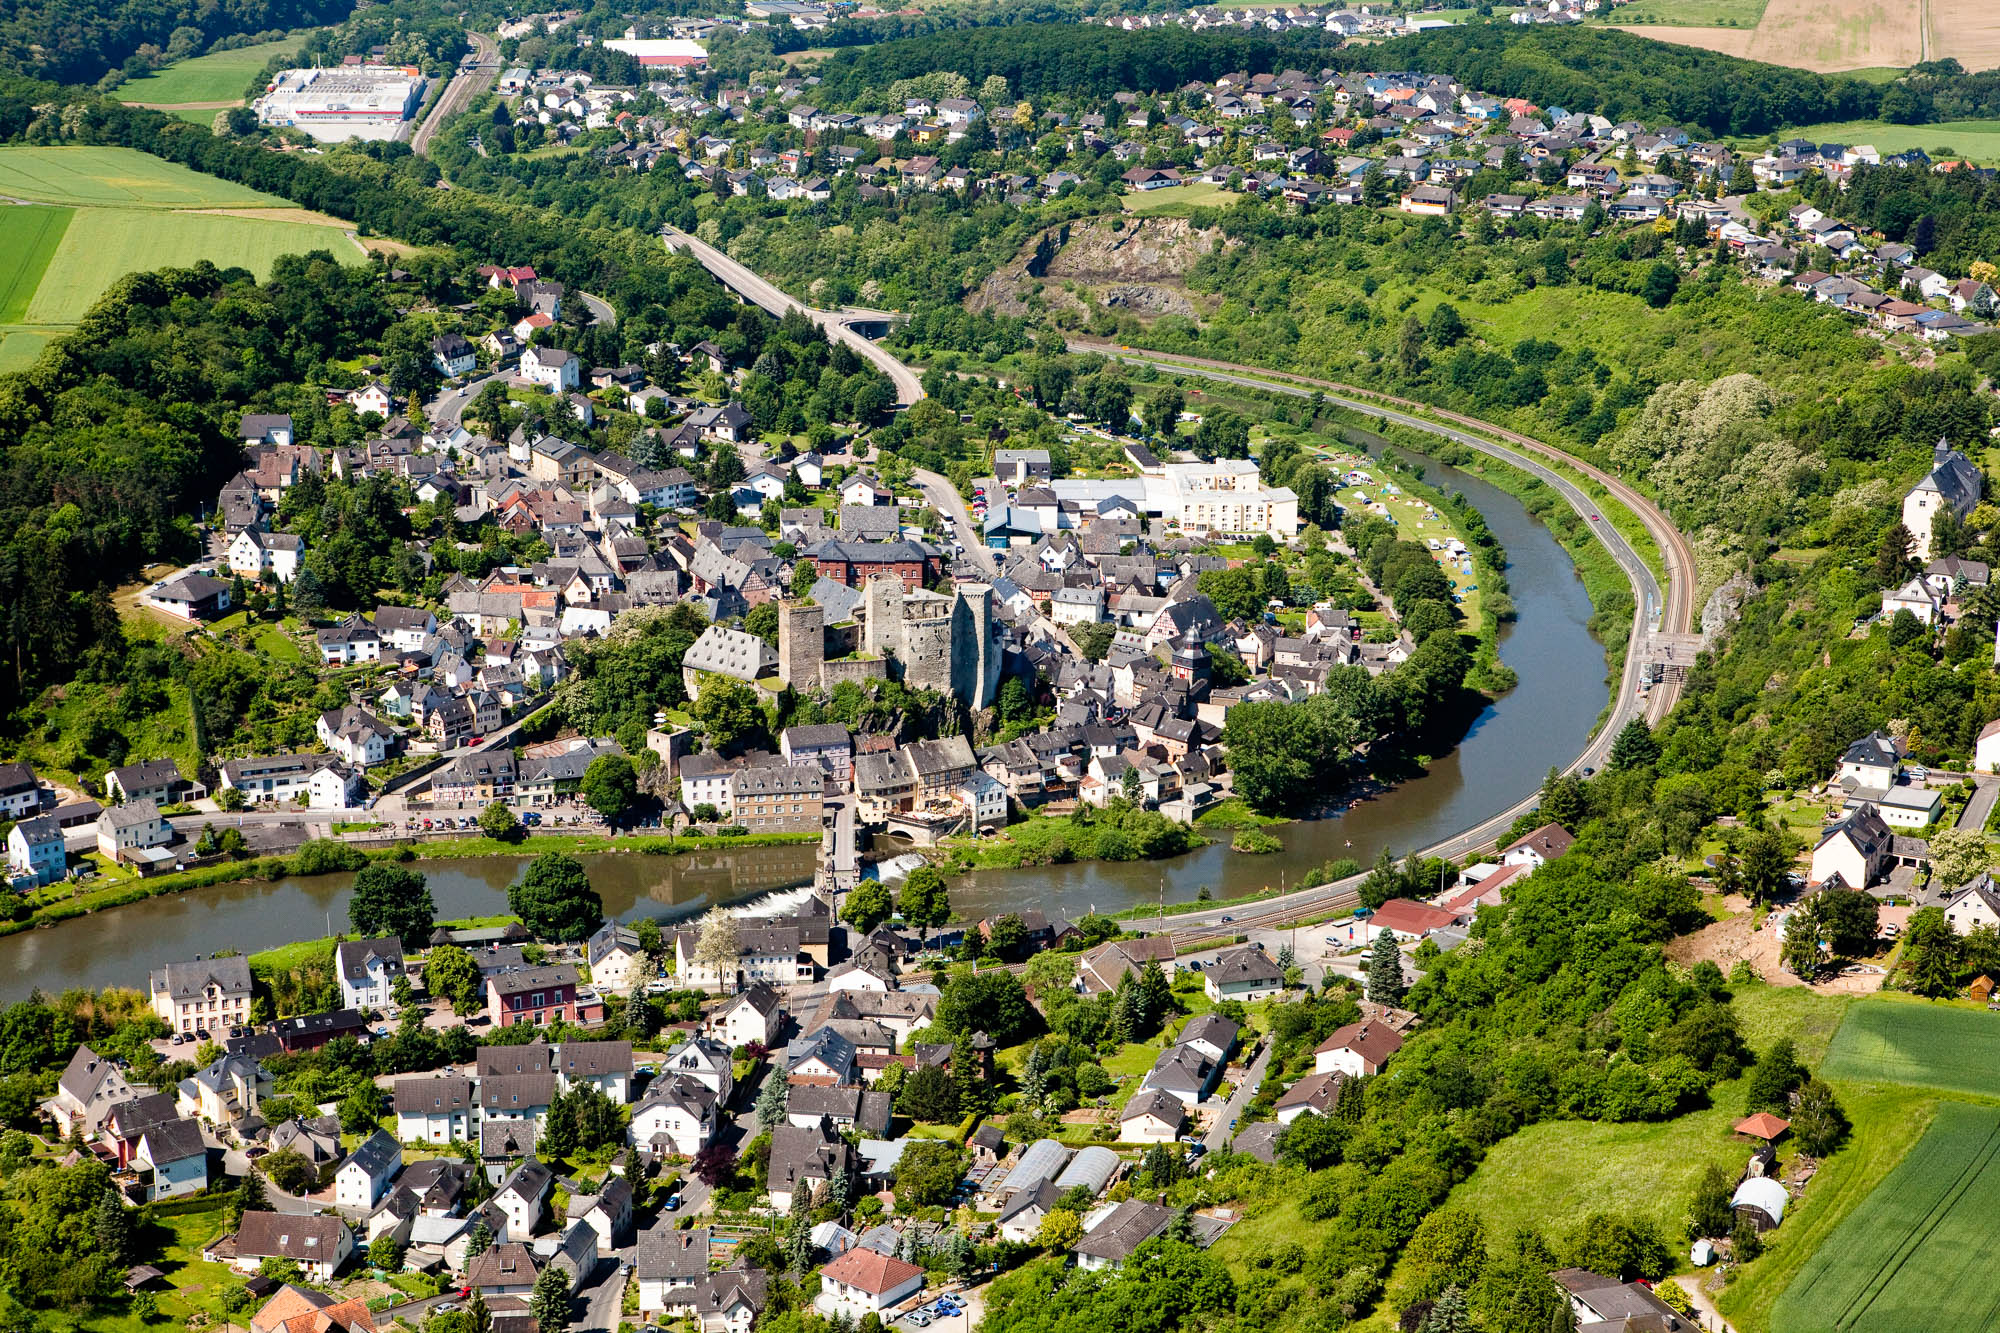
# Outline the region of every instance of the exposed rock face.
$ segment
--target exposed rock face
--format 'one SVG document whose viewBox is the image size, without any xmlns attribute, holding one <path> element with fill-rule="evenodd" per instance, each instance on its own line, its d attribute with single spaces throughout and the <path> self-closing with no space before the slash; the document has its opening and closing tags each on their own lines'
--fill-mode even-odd
<svg viewBox="0 0 2000 1333">
<path fill-rule="evenodd" d="M 1099 305 L 1134 311 L 1141 316 L 1176 315 L 1198 317 L 1204 313 L 1202 298 L 1189 294 L 1182 275 L 1216 243 L 1229 244 L 1217 229 L 1197 230 L 1184 218 L 1127 218 L 1073 223 L 1047 229 L 1026 246 L 1016 260 L 993 274 L 966 300 L 969 309 L 1019 315 L 1029 313 L 1032 307 L 1085 309 Z"/>
</svg>

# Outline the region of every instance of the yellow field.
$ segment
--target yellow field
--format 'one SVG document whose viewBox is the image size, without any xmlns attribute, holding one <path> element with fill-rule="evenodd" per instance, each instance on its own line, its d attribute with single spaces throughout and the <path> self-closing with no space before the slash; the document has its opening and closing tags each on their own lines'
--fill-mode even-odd
<svg viewBox="0 0 2000 1333">
<path fill-rule="evenodd" d="M 1955 58 L 1969 71 L 1983 71 L 2000 67 L 2000 7 L 1991 0 L 1928 0 L 1929 45 L 1928 58 Z"/>
<path fill-rule="evenodd" d="M 1756 59 L 1823 72 L 1874 66 L 1906 66 L 1922 59 L 1922 0 L 1771 0 L 1755 32 L 1748 55 Z"/>
</svg>

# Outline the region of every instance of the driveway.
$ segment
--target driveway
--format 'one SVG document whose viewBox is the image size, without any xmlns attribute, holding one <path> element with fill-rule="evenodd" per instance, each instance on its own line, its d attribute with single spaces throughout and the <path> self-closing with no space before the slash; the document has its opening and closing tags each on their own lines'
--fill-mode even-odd
<svg viewBox="0 0 2000 1333">
<path fill-rule="evenodd" d="M 1975 790 L 1954 826 L 1961 829 L 1979 830 L 1983 829 L 1997 799 L 2000 799 L 2000 777 L 1986 777 L 1974 776 Z"/>
<path fill-rule="evenodd" d="M 1263 1080 L 1270 1060 L 1273 1044 L 1267 1040 L 1263 1048 L 1203 1141 L 1211 1152 L 1225 1148 L 1232 1136 L 1232 1125 L 1241 1115 Z"/>
</svg>

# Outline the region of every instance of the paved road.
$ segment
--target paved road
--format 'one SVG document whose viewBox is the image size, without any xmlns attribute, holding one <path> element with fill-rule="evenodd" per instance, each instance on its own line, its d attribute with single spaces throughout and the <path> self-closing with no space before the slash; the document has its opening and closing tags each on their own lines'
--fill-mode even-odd
<svg viewBox="0 0 2000 1333">
<path fill-rule="evenodd" d="M 572 1299 L 572 1321 L 569 1327 L 579 1333 L 613 1333 L 619 1326 L 623 1292 L 626 1285 L 619 1258 L 601 1255 L 590 1279 L 580 1285 Z"/>
<path fill-rule="evenodd" d="M 468 32 L 467 36 L 477 52 L 475 65 L 454 75 L 443 94 L 411 135 L 410 143 L 413 153 L 424 156 L 438 127 L 465 109 L 473 99 L 496 81 L 500 66 L 498 46 L 493 37 L 475 32 Z"/>
<path fill-rule="evenodd" d="M 615 328 L 618 321 L 616 313 L 610 304 L 602 298 L 579 290 L 576 294 L 578 298 L 591 314 L 593 324 L 603 324 Z"/>
<path fill-rule="evenodd" d="M 894 384 L 899 406 L 909 406 L 925 396 L 916 372 L 852 328 L 847 321 L 858 316 L 808 308 L 722 252 L 690 235 L 670 226 L 661 229 L 668 246 L 696 257 L 717 279 L 750 302 L 779 317 L 791 311 L 801 311 L 837 339 L 844 342 L 885 372 Z"/>
<path fill-rule="evenodd" d="M 511 377 L 503 373 L 495 373 L 473 379 L 459 388 L 448 390 L 425 406 L 425 410 L 435 432 L 445 432 L 461 422 L 463 412 L 489 383 L 506 380 Z"/>
<path fill-rule="evenodd" d="M 964 548 L 966 558 L 982 569 L 989 580 L 998 575 L 998 564 L 993 552 L 986 546 L 965 502 L 951 483 L 941 475 L 922 469 L 912 468 L 911 479 L 923 492 L 927 501 L 947 519 L 947 527 L 951 534 Z"/>
<path fill-rule="evenodd" d="M 1226 1147 L 1232 1135 L 1232 1126 L 1240 1117 L 1264 1079 L 1275 1044 L 1267 1040 L 1264 1046 L 1206 1136 L 1204 1141 L 1209 1151 L 1219 1151 Z"/>
</svg>

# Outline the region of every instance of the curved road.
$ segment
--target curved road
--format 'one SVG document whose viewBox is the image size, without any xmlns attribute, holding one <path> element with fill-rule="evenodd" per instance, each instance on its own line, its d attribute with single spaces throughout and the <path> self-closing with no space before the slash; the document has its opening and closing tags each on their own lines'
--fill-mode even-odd
<svg viewBox="0 0 2000 1333">
<path fill-rule="evenodd" d="M 1303 397 L 1316 393 L 1345 408 L 1443 437 L 1520 468 L 1550 485 L 1586 520 L 1632 581 L 1636 609 L 1622 677 L 1603 725 L 1564 773 L 1603 765 L 1618 732 L 1636 716 L 1655 721 L 1669 712 L 1681 692 L 1679 681 L 1662 683 L 1641 706 L 1637 686 L 1653 617 L 1666 633 L 1687 634 L 1692 620 L 1693 552 L 1682 534 L 1647 497 L 1615 477 L 1543 441 L 1428 405 L 1333 382 L 1173 354 L 1139 353 L 1113 345 L 1071 339 L 1070 348 L 1165 367 L 1227 383 Z M 798 308 L 884 369 L 897 384 L 900 402 L 913 402 L 923 394 L 915 372 L 848 326 L 843 315 L 806 308 L 738 262 L 670 226 L 661 230 L 669 246 L 694 255 L 724 284 L 776 316 Z M 1250 927 L 1284 925 L 1302 916 L 1341 912 L 1356 905 L 1364 873 L 1249 904 L 1222 904 L 1180 916 L 1172 933 L 1181 948 L 1215 936 L 1217 926 L 1228 925 L 1231 935 Z M 1650 568 L 1613 524 L 1600 519 L 1597 502 L 1542 460 L 1558 461 L 1590 478 L 1638 515 L 1660 548 L 1669 584 L 1664 591 Z M 1492 843 L 1539 800 L 1536 793 L 1445 841 L 1417 850 L 1421 856 L 1456 858 Z M 1463 430 L 1412 414 L 1421 411 L 1463 425 Z M 935 488 L 956 499 L 952 487 Z"/>
<path fill-rule="evenodd" d="M 412 134 L 410 142 L 413 153 L 424 156 L 438 127 L 465 109 L 468 104 L 496 80 L 500 66 L 498 46 L 494 38 L 478 32 L 468 32 L 467 36 L 477 52 L 475 64 L 455 74 L 439 99 Z"/>
<path fill-rule="evenodd" d="M 887 374 L 895 386 L 898 406 L 910 406 L 925 396 L 916 372 L 850 326 L 848 314 L 818 310 L 805 306 L 724 253 L 685 232 L 667 225 L 661 233 L 669 248 L 689 254 L 703 264 L 719 281 L 753 304 L 780 318 L 794 310 L 804 313 L 831 336 L 843 342 Z"/>
</svg>

